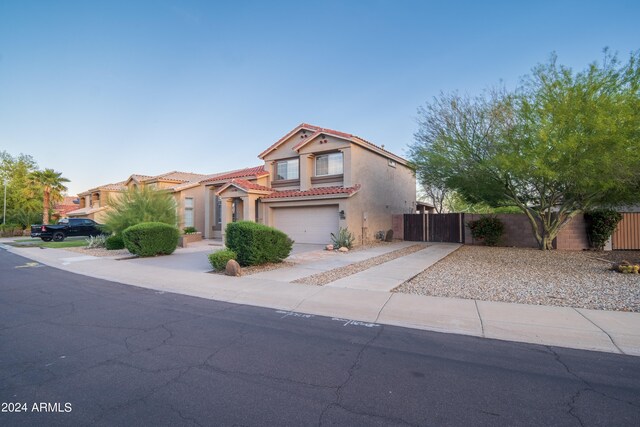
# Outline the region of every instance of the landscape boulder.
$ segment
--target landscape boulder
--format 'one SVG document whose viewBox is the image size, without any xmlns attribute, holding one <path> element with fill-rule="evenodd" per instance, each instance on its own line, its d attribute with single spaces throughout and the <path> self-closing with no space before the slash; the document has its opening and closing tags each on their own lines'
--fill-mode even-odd
<svg viewBox="0 0 640 427">
<path fill-rule="evenodd" d="M 346 247 L 341 247 L 337 250 L 340 252 L 341 252 L 345 253 L 349 251 L 350 250 Z"/>
<path fill-rule="evenodd" d="M 328 244 L 325 249 L 328 251 L 332 251 L 334 250 L 334 246 L 332 244 Z"/>
<path fill-rule="evenodd" d="M 227 262 L 225 269 L 225 274 L 229 276 L 241 276 L 242 274 L 242 270 L 238 262 L 232 259 Z"/>
</svg>

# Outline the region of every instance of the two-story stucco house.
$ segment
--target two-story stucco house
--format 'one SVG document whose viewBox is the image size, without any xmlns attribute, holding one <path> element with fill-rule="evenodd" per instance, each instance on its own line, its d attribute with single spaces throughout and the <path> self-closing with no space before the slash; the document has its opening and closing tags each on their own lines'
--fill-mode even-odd
<svg viewBox="0 0 640 427">
<path fill-rule="evenodd" d="M 297 243 L 330 244 L 330 234 L 335 233 L 342 227 L 352 232 L 356 238 L 355 244 L 362 244 L 374 239 L 375 233 L 391 229 L 392 214 L 411 213 L 416 209 L 416 182 L 414 173 L 404 159 L 355 135 L 302 123 L 258 155 L 264 165 L 217 176 L 203 182 L 206 189 L 205 237 L 220 237 L 228 222 L 238 220 L 251 220 L 275 227 L 285 232 Z"/>
<path fill-rule="evenodd" d="M 71 218 L 85 218 L 92 219 L 99 223 L 104 221 L 109 205 L 109 200 L 118 197 L 125 188 L 125 181 L 116 183 L 103 185 L 83 192 L 78 194 L 79 202 L 78 209 L 67 212 L 67 216 Z"/>
<path fill-rule="evenodd" d="M 204 186 L 200 182 L 213 176 L 201 174 L 173 171 L 155 176 L 133 174 L 127 180 L 114 184 L 110 184 L 98 187 L 79 194 L 80 202 L 79 209 L 68 213 L 68 217 L 77 217 L 94 219 L 98 222 L 103 222 L 109 207 L 109 201 L 120 196 L 123 191 L 147 186 L 153 188 L 170 192 L 176 201 L 178 218 L 179 223 L 177 225 L 180 229 L 193 226 L 201 232 L 205 225 L 204 214 L 205 210 L 204 203 Z"/>
</svg>

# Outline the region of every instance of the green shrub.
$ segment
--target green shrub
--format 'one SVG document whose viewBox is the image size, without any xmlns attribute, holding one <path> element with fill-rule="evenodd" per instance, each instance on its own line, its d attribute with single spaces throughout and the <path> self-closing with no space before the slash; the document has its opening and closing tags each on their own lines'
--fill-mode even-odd
<svg viewBox="0 0 640 427">
<path fill-rule="evenodd" d="M 227 224 L 225 235 L 225 245 L 237 254 L 237 261 L 241 266 L 258 265 L 270 262 L 280 262 L 288 256 L 291 250 L 293 242 L 286 234 L 277 229 L 260 224 L 248 221 L 240 221 Z"/>
<path fill-rule="evenodd" d="M 195 227 L 191 226 L 192 227 L 186 227 L 183 229 L 183 233 L 186 234 L 190 234 L 197 233 L 197 229 Z"/>
<path fill-rule="evenodd" d="M 212 268 L 218 271 L 224 270 L 228 261 L 232 259 L 236 260 L 237 256 L 235 252 L 231 250 L 227 249 L 223 249 L 213 253 L 208 256 L 210 264 L 211 264 Z"/>
<path fill-rule="evenodd" d="M 587 235 L 591 247 L 596 250 L 602 251 L 607 241 L 611 236 L 615 230 L 618 224 L 622 219 L 622 214 L 613 210 L 595 210 L 597 211 L 585 212 L 585 220 L 587 224 Z"/>
<path fill-rule="evenodd" d="M 0 237 L 11 237 L 15 236 L 17 232 L 21 233 L 16 235 L 21 235 L 22 235 L 22 227 L 18 224 L 0 224 Z"/>
<path fill-rule="evenodd" d="M 179 236 L 179 230 L 175 227 L 164 223 L 154 222 L 142 223 L 129 227 L 123 231 L 122 235 L 125 246 L 131 253 L 142 257 L 169 254 L 173 253 L 177 247 Z"/>
<path fill-rule="evenodd" d="M 99 235 L 93 236 L 91 236 L 85 239 L 87 243 L 87 248 L 104 248 L 106 245 L 106 241 L 107 237 L 103 234 Z"/>
<path fill-rule="evenodd" d="M 121 193 L 120 197 L 107 199 L 111 209 L 107 211 L 105 222 L 106 229 L 111 233 L 120 234 L 127 228 L 134 225 L 147 222 L 160 222 L 174 226 L 177 222 L 176 205 L 175 200 L 171 193 L 165 191 L 154 189 L 146 186 L 141 189 L 127 190 Z"/>
<path fill-rule="evenodd" d="M 483 240 L 486 246 L 496 246 L 498 243 L 504 231 L 504 225 L 501 220 L 496 217 L 490 216 L 485 216 L 477 220 L 468 222 L 467 224 L 471 231 L 473 238 L 476 239 Z"/>
<path fill-rule="evenodd" d="M 338 234 L 331 233 L 331 238 L 334 248 L 338 249 L 341 247 L 345 247 L 351 250 L 353 242 L 355 239 L 352 233 L 346 228 L 340 228 Z"/>
<path fill-rule="evenodd" d="M 105 242 L 105 248 L 108 250 L 118 250 L 123 249 L 125 248 L 124 241 L 122 237 L 122 235 L 112 235 L 107 238 Z"/>
</svg>

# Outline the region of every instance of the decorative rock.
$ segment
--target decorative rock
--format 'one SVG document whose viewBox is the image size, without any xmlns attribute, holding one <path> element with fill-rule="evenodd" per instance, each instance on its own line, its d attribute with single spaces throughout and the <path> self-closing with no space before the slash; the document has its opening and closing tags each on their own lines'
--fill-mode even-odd
<svg viewBox="0 0 640 427">
<path fill-rule="evenodd" d="M 237 261 L 236 261 L 232 259 L 227 262 L 225 269 L 225 274 L 229 276 L 241 276 L 242 274 L 242 270 L 240 266 Z"/>
<path fill-rule="evenodd" d="M 386 232 L 385 238 L 385 242 L 392 242 L 393 240 L 393 231 L 394 230 L 390 229 Z"/>
<path fill-rule="evenodd" d="M 341 252 L 345 253 L 349 251 L 349 249 L 345 247 L 341 247 L 337 250 L 340 252 Z"/>
<path fill-rule="evenodd" d="M 334 246 L 332 244 L 328 244 L 330 245 L 327 245 L 325 249 L 328 251 L 332 251 L 334 250 Z"/>
</svg>

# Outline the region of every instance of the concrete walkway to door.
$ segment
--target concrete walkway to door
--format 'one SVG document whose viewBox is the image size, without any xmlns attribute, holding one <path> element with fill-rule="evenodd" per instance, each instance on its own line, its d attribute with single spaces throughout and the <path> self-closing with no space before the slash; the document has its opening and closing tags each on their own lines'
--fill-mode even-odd
<svg viewBox="0 0 640 427">
<path fill-rule="evenodd" d="M 443 244 L 437 243 L 413 254 L 401 257 L 364 271 L 347 276 L 326 286 L 342 287 L 382 291 L 387 292 L 419 273 L 444 257 L 459 247 L 459 244 Z M 415 245 L 415 242 L 398 242 L 393 244 L 376 246 L 370 248 L 343 253 L 332 251 L 321 250 L 302 252 L 290 256 L 287 260 L 297 264 L 293 266 L 254 274 L 250 278 L 278 281 L 289 283 L 305 277 L 343 267 L 404 248 Z"/>
</svg>

